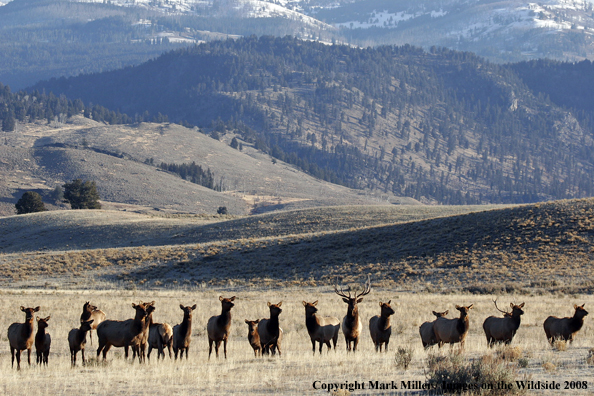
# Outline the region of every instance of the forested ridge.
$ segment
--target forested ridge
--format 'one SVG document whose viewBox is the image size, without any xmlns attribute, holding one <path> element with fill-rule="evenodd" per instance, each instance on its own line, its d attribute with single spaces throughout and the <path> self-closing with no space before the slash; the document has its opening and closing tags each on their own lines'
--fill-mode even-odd
<svg viewBox="0 0 594 396">
<path fill-rule="evenodd" d="M 136 118 L 146 113 L 167 116 L 171 121 L 199 126 L 216 137 L 222 133 L 230 133 L 279 159 L 289 162 L 318 177 L 355 188 L 379 189 L 429 202 L 456 204 L 494 202 L 522 202 L 588 196 L 592 195 L 594 156 L 591 125 L 588 111 L 572 112 L 561 103 L 553 103 L 546 94 L 527 84 L 512 67 L 492 64 L 472 54 L 435 48 L 428 52 L 412 46 L 388 46 L 364 49 L 284 38 L 254 37 L 219 41 L 170 52 L 141 65 L 110 72 L 57 79 L 35 85 L 35 89 L 99 104 Z"/>
</svg>

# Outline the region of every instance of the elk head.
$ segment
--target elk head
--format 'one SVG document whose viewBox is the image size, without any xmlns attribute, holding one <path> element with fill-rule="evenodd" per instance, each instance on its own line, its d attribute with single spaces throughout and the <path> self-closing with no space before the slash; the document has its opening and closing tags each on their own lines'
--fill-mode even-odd
<svg viewBox="0 0 594 396">
<path fill-rule="evenodd" d="M 41 318 L 37 317 L 36 319 L 37 319 L 39 329 L 44 329 L 48 327 L 49 326 L 47 322 L 48 322 L 51 317 L 52 316 L 49 316 L 45 318 Z"/>
<path fill-rule="evenodd" d="M 318 302 L 317 300 L 312 303 L 309 303 L 305 301 L 302 301 L 303 306 L 305 307 L 305 311 L 307 316 L 311 316 L 318 312 L 317 306 Z"/>
<path fill-rule="evenodd" d="M 588 312 L 585 310 L 584 305 L 585 307 L 585 303 L 580 306 L 579 306 L 576 304 L 574 304 L 575 313 L 574 316 L 577 317 L 582 318 L 588 315 Z"/>
<path fill-rule="evenodd" d="M 357 311 L 357 304 L 363 300 L 362 297 L 370 293 L 371 289 L 369 278 L 364 286 L 363 290 L 359 293 L 355 292 L 355 293 L 352 297 L 350 289 L 349 287 L 348 294 L 347 296 L 341 288 L 339 292 L 338 287 L 336 284 L 334 288 L 336 294 L 342 297 L 344 302 L 348 304 L 348 312 L 351 313 Z"/>
<path fill-rule="evenodd" d="M 26 308 L 23 306 L 20 307 L 21 311 L 25 312 L 26 316 L 26 321 L 32 321 L 34 317 L 34 312 L 38 312 L 40 309 L 39 305 L 35 308 Z"/>
<path fill-rule="evenodd" d="M 395 313 L 394 309 L 390 306 L 391 300 L 390 300 L 386 303 L 384 303 L 380 301 L 379 304 L 381 308 L 381 316 L 386 317 L 388 317 L 394 314 Z"/>
<path fill-rule="evenodd" d="M 220 296 L 219 299 L 221 302 L 223 311 L 229 311 L 234 305 L 233 301 L 234 301 L 236 297 L 234 296 L 230 298 L 223 298 L 223 296 Z"/>
</svg>

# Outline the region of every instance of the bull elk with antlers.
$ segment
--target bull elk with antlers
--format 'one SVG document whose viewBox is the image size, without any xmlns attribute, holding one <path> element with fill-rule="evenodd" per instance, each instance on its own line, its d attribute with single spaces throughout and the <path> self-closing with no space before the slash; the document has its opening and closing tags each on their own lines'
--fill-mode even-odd
<svg viewBox="0 0 594 396">
<path fill-rule="evenodd" d="M 556 339 L 559 339 L 572 342 L 574 337 L 583 325 L 584 317 L 589 314 L 584 308 L 585 303 L 580 306 L 574 304 L 575 313 L 573 317 L 557 318 L 559 317 L 550 316 L 546 319 L 543 325 L 548 340 L 552 345 Z"/>
<path fill-rule="evenodd" d="M 436 319 L 433 326 L 434 331 L 437 342 L 440 348 L 444 343 L 448 343 L 452 345 L 455 343 L 460 343 L 461 348 L 463 348 L 466 335 L 468 334 L 469 324 L 468 314 L 469 310 L 473 308 L 473 304 L 467 306 L 460 306 L 456 305 L 456 309 L 460 312 L 460 317 L 455 319 L 449 319 L 441 317 Z"/>
<path fill-rule="evenodd" d="M 449 313 L 449 309 L 443 312 L 432 311 L 433 315 L 435 315 L 437 319 L 433 321 L 429 322 L 429 321 L 423 323 L 419 328 L 420 334 L 424 348 L 426 349 L 438 343 L 437 339 L 435 335 L 433 326 L 435 322 L 438 318 L 445 317 Z"/>
<path fill-rule="evenodd" d="M 511 313 L 498 308 L 496 301 L 495 299 L 494 302 L 496 309 L 503 313 L 504 317 L 500 318 L 500 317 L 491 316 L 486 319 L 483 324 L 483 328 L 486 336 L 489 347 L 492 347 L 494 343 L 501 343 L 510 344 L 520 325 L 521 317 L 525 313 L 522 309 L 526 303 L 524 303 L 517 305 L 510 303 Z"/>
<path fill-rule="evenodd" d="M 342 289 L 339 291 L 336 284 L 334 289 L 336 294 L 342 297 L 344 302 L 348 304 L 347 313 L 342 322 L 342 329 L 345 339 L 347 351 L 356 350 L 363 327 L 359 316 L 358 303 L 362 302 L 362 297 L 370 293 L 371 289 L 370 282 L 369 279 L 360 293 L 355 293 L 352 297 L 349 289 L 347 296 Z"/>
<path fill-rule="evenodd" d="M 335 317 L 322 317 L 317 315 L 318 310 L 317 307 L 318 301 L 316 300 L 312 304 L 302 300 L 302 303 L 305 308 L 305 316 L 306 326 L 311 340 L 313 353 L 315 354 L 315 346 L 317 341 L 319 344 L 319 352 L 322 353 L 323 344 L 327 344 L 328 352 L 331 348 L 331 339 L 335 350 L 337 342 L 340 325 L 339 319 Z"/>
</svg>

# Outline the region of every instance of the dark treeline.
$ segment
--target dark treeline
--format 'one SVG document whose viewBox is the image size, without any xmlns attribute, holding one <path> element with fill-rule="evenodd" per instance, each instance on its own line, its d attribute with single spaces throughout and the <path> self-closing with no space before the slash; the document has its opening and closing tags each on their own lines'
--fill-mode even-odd
<svg viewBox="0 0 594 396">
<path fill-rule="evenodd" d="M 35 89 L 76 97 L 130 114 L 161 113 L 172 121 L 199 126 L 211 131 L 236 133 L 245 141 L 276 158 L 289 162 L 318 177 L 355 188 L 371 188 L 446 204 L 465 204 L 485 202 L 520 202 L 588 196 L 594 194 L 594 149 L 589 111 L 584 108 L 576 123 L 568 120 L 568 114 L 535 88 L 530 89 L 513 68 L 490 63 L 470 53 L 433 48 L 428 52 L 412 46 L 388 46 L 364 49 L 302 41 L 292 38 L 248 37 L 235 40 L 218 41 L 170 52 L 139 66 L 111 72 L 56 79 L 36 85 Z"/>
<path fill-rule="evenodd" d="M 182 178 L 196 184 L 218 191 L 222 191 L 223 187 L 223 181 L 222 179 L 217 183 L 214 175 L 209 168 L 205 170 L 194 162 L 190 164 L 176 164 L 172 163 L 170 164 L 163 162 L 158 166 L 162 169 L 177 174 Z"/>
</svg>

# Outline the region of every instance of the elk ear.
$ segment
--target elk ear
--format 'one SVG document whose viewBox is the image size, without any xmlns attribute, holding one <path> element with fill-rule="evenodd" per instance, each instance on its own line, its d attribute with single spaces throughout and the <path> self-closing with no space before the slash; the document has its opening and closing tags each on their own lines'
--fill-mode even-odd
<svg viewBox="0 0 594 396">
<path fill-rule="evenodd" d="M 306 301 L 302 301 L 302 303 L 304 307 L 307 306 L 307 302 Z"/>
<path fill-rule="evenodd" d="M 585 304 L 586 303 L 582 304 L 582 306 L 580 307 L 584 308 Z"/>
<path fill-rule="evenodd" d="M 94 322 L 94 319 L 92 319 L 86 322 L 87 323 L 90 325 Z"/>
<path fill-rule="evenodd" d="M 260 322 L 260 319 L 257 319 L 253 322 L 258 323 Z"/>
<path fill-rule="evenodd" d="M 384 306 L 383 305 L 383 303 L 381 300 L 379 303 L 380 307 Z"/>
<path fill-rule="evenodd" d="M 197 304 L 195 304 L 190 308 L 193 310 L 195 310 L 197 308 Z"/>
<path fill-rule="evenodd" d="M 461 307 L 458 305 L 456 305 L 455 308 L 459 310 Z"/>
<path fill-rule="evenodd" d="M 40 310 L 40 306 L 37 306 L 34 310 L 34 312 L 38 312 Z"/>
<path fill-rule="evenodd" d="M 349 299 L 345 298 L 343 298 L 343 301 L 348 304 L 349 303 Z"/>
<path fill-rule="evenodd" d="M 448 315 L 449 311 L 450 310 L 446 310 L 444 313 L 444 316 Z"/>
<path fill-rule="evenodd" d="M 20 310 L 24 312 L 26 309 L 23 305 L 22 307 L 21 305 Z"/>
<path fill-rule="evenodd" d="M 184 310 L 185 308 L 181 303 L 180 305 L 180 309 Z"/>
<path fill-rule="evenodd" d="M 36 317 L 36 321 L 39 322 L 40 320 L 40 318 L 38 317 Z"/>
<path fill-rule="evenodd" d="M 474 304 L 472 304 L 468 306 L 467 309 L 472 309 Z"/>
<path fill-rule="evenodd" d="M 268 307 L 270 307 L 272 305 L 271 302 L 267 302 Z"/>
<path fill-rule="evenodd" d="M 317 300 L 313 302 L 312 305 L 317 306 L 318 302 L 318 300 Z"/>
<path fill-rule="evenodd" d="M 219 300 L 222 301 L 223 301 L 224 297 L 223 299 L 223 296 L 219 296 Z"/>
<path fill-rule="evenodd" d="M 44 319 L 46 322 L 50 320 L 51 316 L 52 315 L 49 316 Z"/>
<path fill-rule="evenodd" d="M 578 305 L 576 304 L 574 304 L 574 309 L 578 310 L 576 309 L 578 309 Z"/>
<path fill-rule="evenodd" d="M 391 304 L 391 300 L 389 300 L 387 304 L 390 305 Z"/>
<path fill-rule="evenodd" d="M 134 303 L 132 303 L 132 307 L 135 308 L 138 306 Z"/>
<path fill-rule="evenodd" d="M 249 322 L 246 318 L 245 321 L 245 323 L 249 324 Z"/>
<path fill-rule="evenodd" d="M 363 298 L 363 297 L 360 298 L 355 301 L 358 303 L 362 302 Z"/>
<path fill-rule="evenodd" d="M 282 303 L 282 301 L 278 303 L 277 306 L 280 307 L 281 307 Z"/>
<path fill-rule="evenodd" d="M 231 296 L 233 297 L 229 298 L 230 301 L 234 301 L 236 297 L 237 296 Z"/>
<path fill-rule="evenodd" d="M 435 315 L 433 316 L 438 316 L 439 315 L 436 311 L 432 311 L 432 313 Z"/>
<path fill-rule="evenodd" d="M 522 303 L 518 306 L 521 308 L 523 308 L 525 304 L 525 302 Z"/>
</svg>

